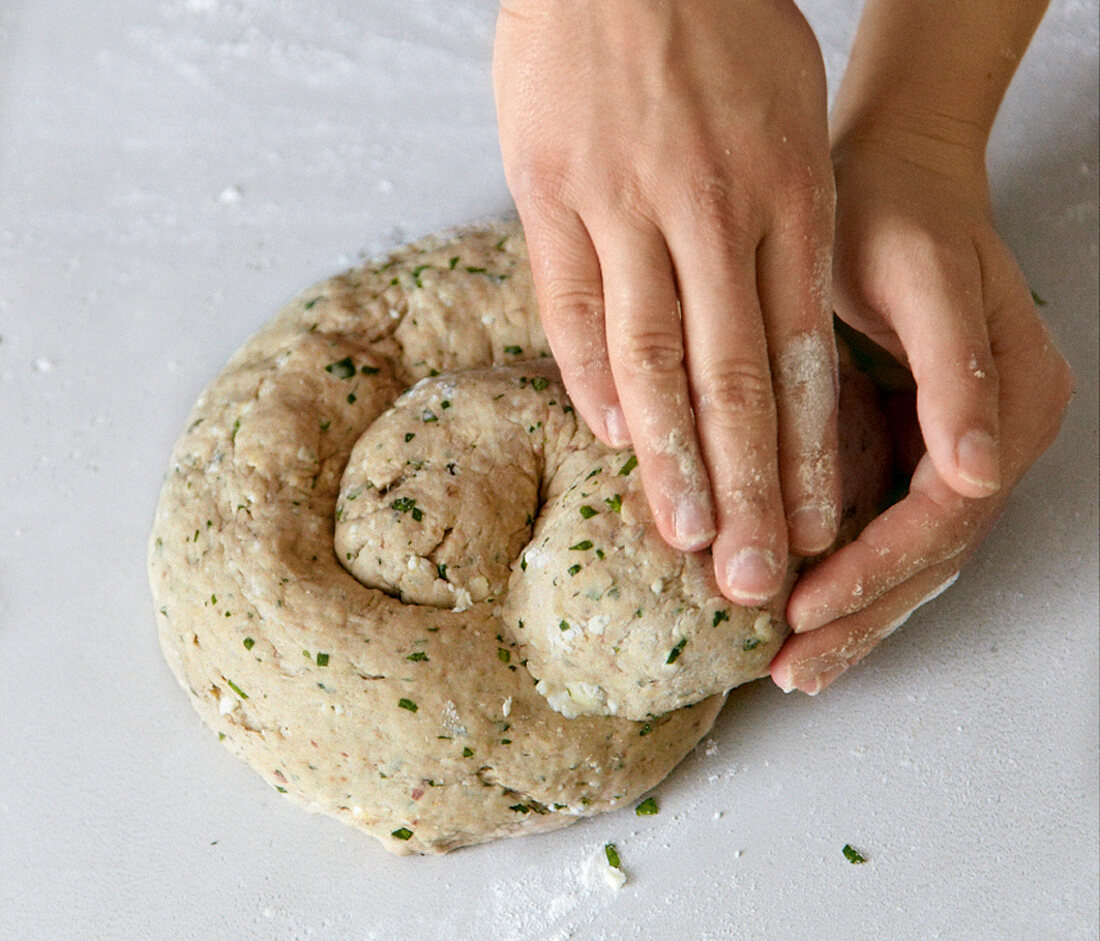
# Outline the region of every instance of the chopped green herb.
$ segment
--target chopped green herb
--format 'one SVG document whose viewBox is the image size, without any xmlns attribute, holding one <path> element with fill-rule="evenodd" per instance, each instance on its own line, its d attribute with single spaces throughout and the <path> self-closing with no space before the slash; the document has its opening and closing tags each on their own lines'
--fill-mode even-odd
<svg viewBox="0 0 1100 941">
<path fill-rule="evenodd" d="M 1043 307 L 1047 306 L 1047 301 L 1038 294 L 1033 290 L 1031 290 L 1031 296 L 1035 305 L 1038 307 Z"/>
<path fill-rule="evenodd" d="M 730 613 L 729 609 L 723 609 L 714 612 L 712 626 L 717 627 L 722 621 L 729 621 L 730 617 Z"/>
<path fill-rule="evenodd" d="M 849 844 L 845 844 L 842 850 L 844 857 L 852 864 L 861 864 L 867 862 L 866 858 Z"/>
<path fill-rule="evenodd" d="M 622 871 L 621 860 L 615 844 L 611 843 L 606 843 L 604 849 L 606 858 L 609 865 L 613 868 Z"/>
<path fill-rule="evenodd" d="M 245 637 L 242 642 L 246 650 L 251 650 L 255 643 L 254 639 L 251 637 Z"/>
<path fill-rule="evenodd" d="M 275 785 L 275 789 L 279 792 L 284 794 L 287 793 L 287 789 L 284 787 L 279 785 Z"/>
<path fill-rule="evenodd" d="M 464 747 L 462 753 L 462 757 L 472 757 L 474 753 L 472 749 L 468 747 Z"/>
<path fill-rule="evenodd" d="M 601 560 L 605 558 L 605 554 L 603 550 L 597 547 L 596 552 L 597 558 Z"/>
<path fill-rule="evenodd" d="M 241 690 L 233 681 L 226 678 L 226 682 L 231 689 L 242 699 L 249 699 L 248 695 Z"/>
<path fill-rule="evenodd" d="M 549 381 L 546 377 L 536 376 L 531 379 L 531 387 L 537 391 L 543 391 L 549 386 Z"/>
<path fill-rule="evenodd" d="M 323 297 L 319 296 L 311 299 L 304 304 L 304 309 L 309 310 L 313 308 Z"/>
<path fill-rule="evenodd" d="M 647 798 L 638 805 L 635 810 L 637 816 L 647 816 L 656 815 L 660 812 L 655 800 L 652 796 Z"/>
<path fill-rule="evenodd" d="M 437 564 L 437 573 L 439 578 L 443 580 L 447 579 L 447 564 Z"/>
<path fill-rule="evenodd" d="M 632 455 L 624 464 L 618 472 L 618 476 L 627 476 L 636 468 L 638 463 L 636 455 Z"/>
<path fill-rule="evenodd" d="M 417 651 L 405 657 L 408 660 L 414 662 L 424 662 L 429 660 L 428 655 L 422 651 Z"/>
<path fill-rule="evenodd" d="M 417 507 L 415 499 L 407 497 L 401 497 L 391 503 L 391 508 L 402 513 L 409 512 L 415 522 L 419 522 L 423 520 L 423 511 Z"/>
<path fill-rule="evenodd" d="M 605 502 L 613 513 L 621 513 L 622 503 L 621 494 L 616 494 L 610 498 L 605 498 Z"/>
<path fill-rule="evenodd" d="M 570 626 L 566 620 L 562 619 L 559 624 L 560 631 L 565 631 L 569 630 Z"/>
<path fill-rule="evenodd" d="M 391 836 L 403 841 L 407 841 L 414 835 L 412 831 L 407 828 L 403 827 L 392 831 Z"/>
<path fill-rule="evenodd" d="M 415 438 L 415 433 L 410 432 L 406 432 L 404 436 L 404 441 L 407 443 Z"/>
<path fill-rule="evenodd" d="M 425 409 L 421 416 L 422 422 L 427 423 L 438 422 L 438 417 L 432 411 Z"/>
<path fill-rule="evenodd" d="M 319 426 L 321 431 L 327 431 L 331 424 L 331 420 L 327 420 L 323 422 Z"/>
<path fill-rule="evenodd" d="M 522 347 L 515 345 L 510 345 L 503 348 L 503 352 L 509 355 L 521 355 L 523 351 Z"/>
<path fill-rule="evenodd" d="M 400 698 L 398 702 L 398 707 L 414 713 L 418 712 L 418 705 L 413 701 L 406 698 Z"/>
<path fill-rule="evenodd" d="M 340 379 L 349 379 L 353 377 L 357 371 L 354 363 L 350 356 L 341 360 L 331 363 L 325 367 L 325 371 Z"/>
<path fill-rule="evenodd" d="M 348 404 L 354 404 L 357 400 L 357 396 L 353 393 L 349 393 L 347 396 L 347 400 Z"/>
<path fill-rule="evenodd" d="M 586 539 L 570 547 L 570 550 L 581 551 L 586 551 L 592 549 L 593 545 L 592 541 Z"/>
<path fill-rule="evenodd" d="M 525 814 L 530 813 L 530 808 L 527 804 L 519 803 L 514 805 L 510 805 L 510 809 L 518 813 Z"/>
<path fill-rule="evenodd" d="M 323 667 L 328 665 L 330 658 L 330 654 L 326 653 L 320 653 L 320 652 L 316 654 L 316 662 L 318 666 Z"/>
<path fill-rule="evenodd" d="M 588 505 L 582 505 L 579 510 L 581 516 L 585 519 L 589 519 L 598 514 L 599 511 Z"/>
<path fill-rule="evenodd" d="M 362 375 L 375 375 L 381 372 L 379 367 L 365 365 L 359 368 Z"/>
<path fill-rule="evenodd" d="M 567 571 L 570 576 L 575 576 L 580 571 L 582 567 L 580 563 L 576 563 L 568 568 Z"/>
<path fill-rule="evenodd" d="M 687 638 L 682 638 L 672 649 L 667 657 L 666 664 L 672 664 L 679 658 L 687 643 Z"/>
<path fill-rule="evenodd" d="M 742 648 L 745 651 L 750 651 L 759 646 L 763 642 L 761 638 L 753 636 L 747 638 L 743 641 Z"/>
<path fill-rule="evenodd" d="M 449 270 L 454 270 L 456 266 L 460 259 L 460 256 L 453 256 L 449 261 Z"/>
<path fill-rule="evenodd" d="M 520 567 L 522 571 L 526 571 L 527 567 L 527 562 L 525 556 L 521 558 Z"/>
<path fill-rule="evenodd" d="M 498 648 L 497 655 L 499 660 L 507 665 L 510 661 L 510 651 L 504 648 Z"/>
<path fill-rule="evenodd" d="M 653 730 L 649 722 L 644 723 L 642 728 L 639 732 L 639 737 L 643 737 L 649 734 Z"/>
</svg>

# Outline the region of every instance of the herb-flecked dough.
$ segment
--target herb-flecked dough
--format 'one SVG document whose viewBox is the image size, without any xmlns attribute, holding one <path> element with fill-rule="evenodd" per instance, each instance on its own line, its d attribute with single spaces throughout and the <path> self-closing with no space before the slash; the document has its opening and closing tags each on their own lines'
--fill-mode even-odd
<svg viewBox="0 0 1100 941">
<path fill-rule="evenodd" d="M 522 233 L 513 221 L 423 240 L 303 292 L 243 346 L 196 403 L 171 458 L 149 546 L 149 569 L 164 656 L 207 725 L 282 794 L 376 836 L 391 852 L 437 853 L 497 838 L 549 830 L 632 802 L 659 782 L 710 729 L 729 688 L 761 675 L 786 635 L 781 599 L 767 609 L 742 609 L 720 597 L 706 553 L 687 557 L 664 546 L 650 520 L 632 452 L 613 452 L 596 441 L 569 404 L 539 325 Z M 888 456 L 881 421 L 863 379 L 848 369 L 841 387 L 848 532 L 868 517 L 881 498 Z"/>
</svg>

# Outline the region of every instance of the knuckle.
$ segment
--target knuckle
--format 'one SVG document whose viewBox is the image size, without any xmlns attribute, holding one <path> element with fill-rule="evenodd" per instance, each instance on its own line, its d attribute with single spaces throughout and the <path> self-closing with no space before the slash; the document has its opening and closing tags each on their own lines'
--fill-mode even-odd
<svg viewBox="0 0 1100 941">
<path fill-rule="evenodd" d="M 615 345 L 614 352 L 618 361 L 624 369 L 643 378 L 647 377 L 655 379 L 665 377 L 681 369 L 684 358 L 684 351 L 682 339 L 679 334 L 658 330 L 626 334 L 619 344 Z"/>
<path fill-rule="evenodd" d="M 748 420 L 775 420 L 776 406 L 770 377 L 754 364 L 746 361 L 724 360 L 702 370 L 699 377 L 696 409 L 706 421 L 738 426 Z"/>
</svg>

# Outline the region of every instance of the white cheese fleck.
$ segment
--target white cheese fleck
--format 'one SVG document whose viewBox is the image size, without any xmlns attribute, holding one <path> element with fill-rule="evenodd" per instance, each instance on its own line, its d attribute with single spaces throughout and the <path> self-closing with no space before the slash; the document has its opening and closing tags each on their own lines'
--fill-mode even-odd
<svg viewBox="0 0 1100 941">
<path fill-rule="evenodd" d="M 508 717 L 510 715 L 513 701 L 513 697 L 509 696 L 503 701 L 502 708 L 502 713 L 504 717 Z"/>
</svg>

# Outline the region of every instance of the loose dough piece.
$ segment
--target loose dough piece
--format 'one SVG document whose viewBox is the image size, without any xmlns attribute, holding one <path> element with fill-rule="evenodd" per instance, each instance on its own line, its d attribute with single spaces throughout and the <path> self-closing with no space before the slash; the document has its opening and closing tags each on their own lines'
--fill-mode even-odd
<svg viewBox="0 0 1100 941">
<path fill-rule="evenodd" d="M 149 568 L 163 653 L 202 717 L 232 749 L 286 795 L 370 833 L 393 852 L 440 852 L 505 836 L 549 830 L 629 802 L 659 782 L 710 729 L 728 688 L 760 674 L 787 632 L 780 610 L 738 609 L 717 594 L 707 555 L 684 556 L 665 547 L 653 528 L 629 454 L 606 450 L 577 419 L 560 384 L 538 321 L 522 235 L 514 222 L 419 241 L 380 262 L 329 280 L 299 296 L 242 348 L 200 398 L 173 453 L 150 541 Z M 882 494 L 886 440 L 863 391 L 858 394 L 847 440 L 860 500 L 847 499 L 848 514 L 865 519 Z"/>
</svg>

